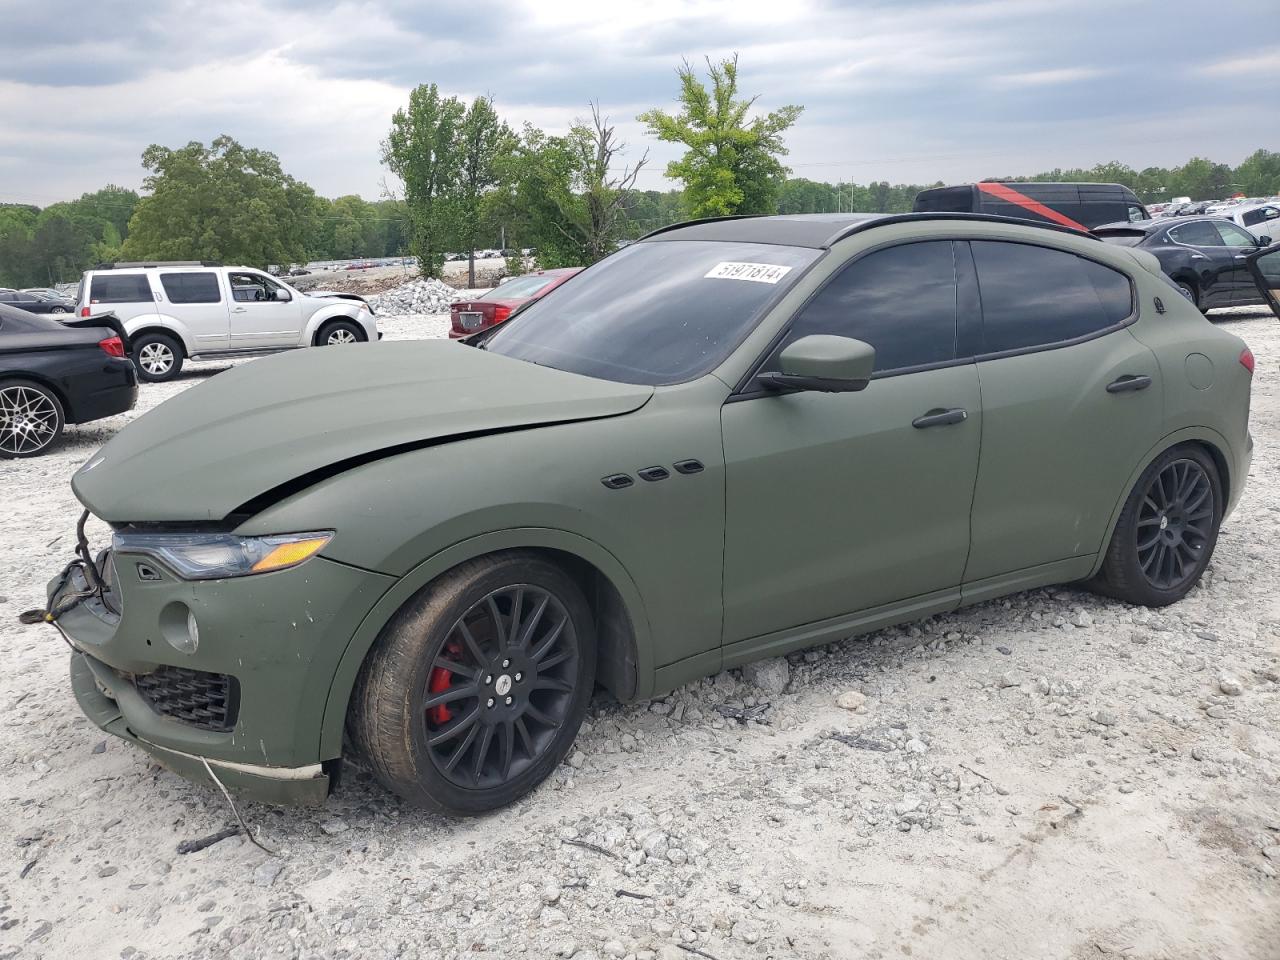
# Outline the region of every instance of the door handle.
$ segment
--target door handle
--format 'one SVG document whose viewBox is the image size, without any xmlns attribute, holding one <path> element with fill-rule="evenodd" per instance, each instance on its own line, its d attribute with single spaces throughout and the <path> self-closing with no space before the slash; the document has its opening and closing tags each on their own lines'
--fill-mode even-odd
<svg viewBox="0 0 1280 960">
<path fill-rule="evenodd" d="M 1146 375 L 1124 375 L 1107 385 L 1106 392 L 1113 393 L 1134 392 L 1144 390 L 1151 386 L 1153 381 L 1151 377 Z"/>
<path fill-rule="evenodd" d="M 1195 253 L 1190 254 L 1190 259 L 1195 260 L 1204 260 L 1208 258 L 1201 254 Z"/>
<path fill-rule="evenodd" d="M 232 310 L 233 313 L 242 313 L 247 312 L 245 307 L 237 307 Z"/>
<path fill-rule="evenodd" d="M 918 429 L 923 429 L 931 427 L 949 425 L 961 423 L 967 419 L 967 411 L 962 408 L 953 408 L 949 409 L 934 409 L 919 417 L 915 418 L 912 422 L 912 426 Z"/>
</svg>

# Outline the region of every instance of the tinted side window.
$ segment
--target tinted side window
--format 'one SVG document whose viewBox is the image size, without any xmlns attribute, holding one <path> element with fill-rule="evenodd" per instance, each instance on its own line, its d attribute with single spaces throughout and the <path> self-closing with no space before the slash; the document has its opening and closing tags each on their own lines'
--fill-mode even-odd
<svg viewBox="0 0 1280 960">
<path fill-rule="evenodd" d="M 93 276 L 90 287 L 90 303 L 126 303 L 153 302 L 153 296 L 145 274 L 102 274 Z"/>
<path fill-rule="evenodd" d="M 1225 245 L 1236 247 L 1251 247 L 1257 245 L 1257 241 L 1252 235 L 1240 228 L 1228 223 L 1214 224 L 1222 237 Z"/>
<path fill-rule="evenodd" d="M 215 274 L 208 272 L 189 272 L 185 273 L 160 273 L 161 283 L 170 302 L 177 304 L 218 303 L 221 299 L 219 285 Z"/>
<path fill-rule="evenodd" d="M 1127 276 L 1103 265 L 1063 251 L 1019 243 L 974 240 L 971 244 L 976 265 L 982 305 L 984 353 L 995 353 L 1058 343 L 1105 330 L 1128 318 L 1134 308 L 1131 284 Z"/>
<path fill-rule="evenodd" d="M 891 247 L 868 255 L 844 267 L 799 313 L 782 345 L 812 334 L 830 334 L 864 340 L 876 349 L 875 371 L 887 371 L 956 359 L 957 289 L 952 241 L 930 241 Z M 777 370 L 776 354 L 767 368 Z"/>
<path fill-rule="evenodd" d="M 1250 226 L 1280 217 L 1280 209 L 1273 207 L 1263 207 L 1257 209 L 1245 212 L 1242 216 L 1242 221 L 1246 226 Z"/>
<path fill-rule="evenodd" d="M 1207 221 L 1198 221 L 1171 228 L 1168 233 L 1171 238 L 1180 243 L 1195 246 L 1223 246 L 1222 239 L 1212 223 Z"/>
</svg>

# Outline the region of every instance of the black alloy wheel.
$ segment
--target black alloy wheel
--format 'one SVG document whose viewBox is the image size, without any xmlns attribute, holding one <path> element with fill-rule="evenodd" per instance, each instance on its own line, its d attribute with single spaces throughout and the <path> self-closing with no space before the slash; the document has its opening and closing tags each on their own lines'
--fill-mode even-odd
<svg viewBox="0 0 1280 960">
<path fill-rule="evenodd" d="M 554 560 L 536 551 L 510 549 L 466 561 L 434 579 L 406 601 L 388 621 L 364 661 L 348 707 L 347 730 L 356 754 L 383 785 L 423 807 L 451 815 L 475 815 L 509 804 L 536 788 L 569 753 L 591 700 L 595 680 L 596 642 L 593 613 L 578 581 Z"/>
<path fill-rule="evenodd" d="M 549 748 L 570 714 L 578 665 L 578 639 L 570 616 L 562 603 L 547 590 L 527 583 L 500 588 L 477 602 L 454 624 L 433 663 L 421 706 L 430 758 L 439 774 L 464 789 L 500 786 L 530 767 Z"/>
<path fill-rule="evenodd" d="M 1164 591 L 1178 590 L 1199 574 L 1200 558 L 1214 534 L 1215 510 L 1212 482 L 1206 470 L 1194 459 L 1176 459 L 1164 466 L 1151 480 L 1143 497 L 1135 527 L 1136 550 L 1142 575 L 1152 587 Z"/>
<path fill-rule="evenodd" d="M 1179 601 L 1197 584 L 1212 558 L 1227 497 L 1219 469 L 1209 451 L 1197 444 L 1185 444 L 1164 451 L 1146 467 L 1126 498 L 1097 575 L 1088 582 L 1092 589 L 1131 603 L 1159 607 Z"/>
</svg>

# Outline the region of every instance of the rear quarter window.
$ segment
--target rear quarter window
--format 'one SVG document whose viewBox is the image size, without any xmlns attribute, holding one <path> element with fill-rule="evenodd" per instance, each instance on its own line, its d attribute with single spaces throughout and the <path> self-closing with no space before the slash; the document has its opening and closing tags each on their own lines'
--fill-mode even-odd
<svg viewBox="0 0 1280 960">
<path fill-rule="evenodd" d="M 220 303 L 221 299 L 220 287 L 216 275 L 210 272 L 183 272 L 179 273 L 160 273 L 161 284 L 170 302 L 177 304 Z"/>
<path fill-rule="evenodd" d="M 1119 271 L 1065 251 L 1019 243 L 975 240 L 971 245 L 977 271 L 983 313 L 983 351 L 989 354 L 1052 346 L 1106 331 L 1125 321 L 1133 313 L 1133 290 L 1129 278 Z"/>
<path fill-rule="evenodd" d="M 147 276 L 143 274 L 100 274 L 91 277 L 89 302 L 95 304 L 128 303 L 146 303 L 153 302 L 153 297 Z"/>
</svg>

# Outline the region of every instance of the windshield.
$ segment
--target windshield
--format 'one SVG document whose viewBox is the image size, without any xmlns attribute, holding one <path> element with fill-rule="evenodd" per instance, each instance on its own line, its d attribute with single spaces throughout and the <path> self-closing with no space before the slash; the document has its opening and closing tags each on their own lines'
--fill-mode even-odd
<svg viewBox="0 0 1280 960">
<path fill-rule="evenodd" d="M 534 302 L 483 344 L 492 352 L 597 378 L 652 386 L 684 382 L 706 374 L 726 358 L 757 321 L 765 308 L 794 282 L 823 251 L 806 248 L 741 242 L 665 240 L 633 243 L 600 262 L 550 297 Z"/>
<path fill-rule="evenodd" d="M 477 298 L 479 300 L 498 300 L 527 298 L 533 296 L 555 281 L 558 277 L 552 276 L 529 275 L 515 278 L 501 284 Z"/>
</svg>

